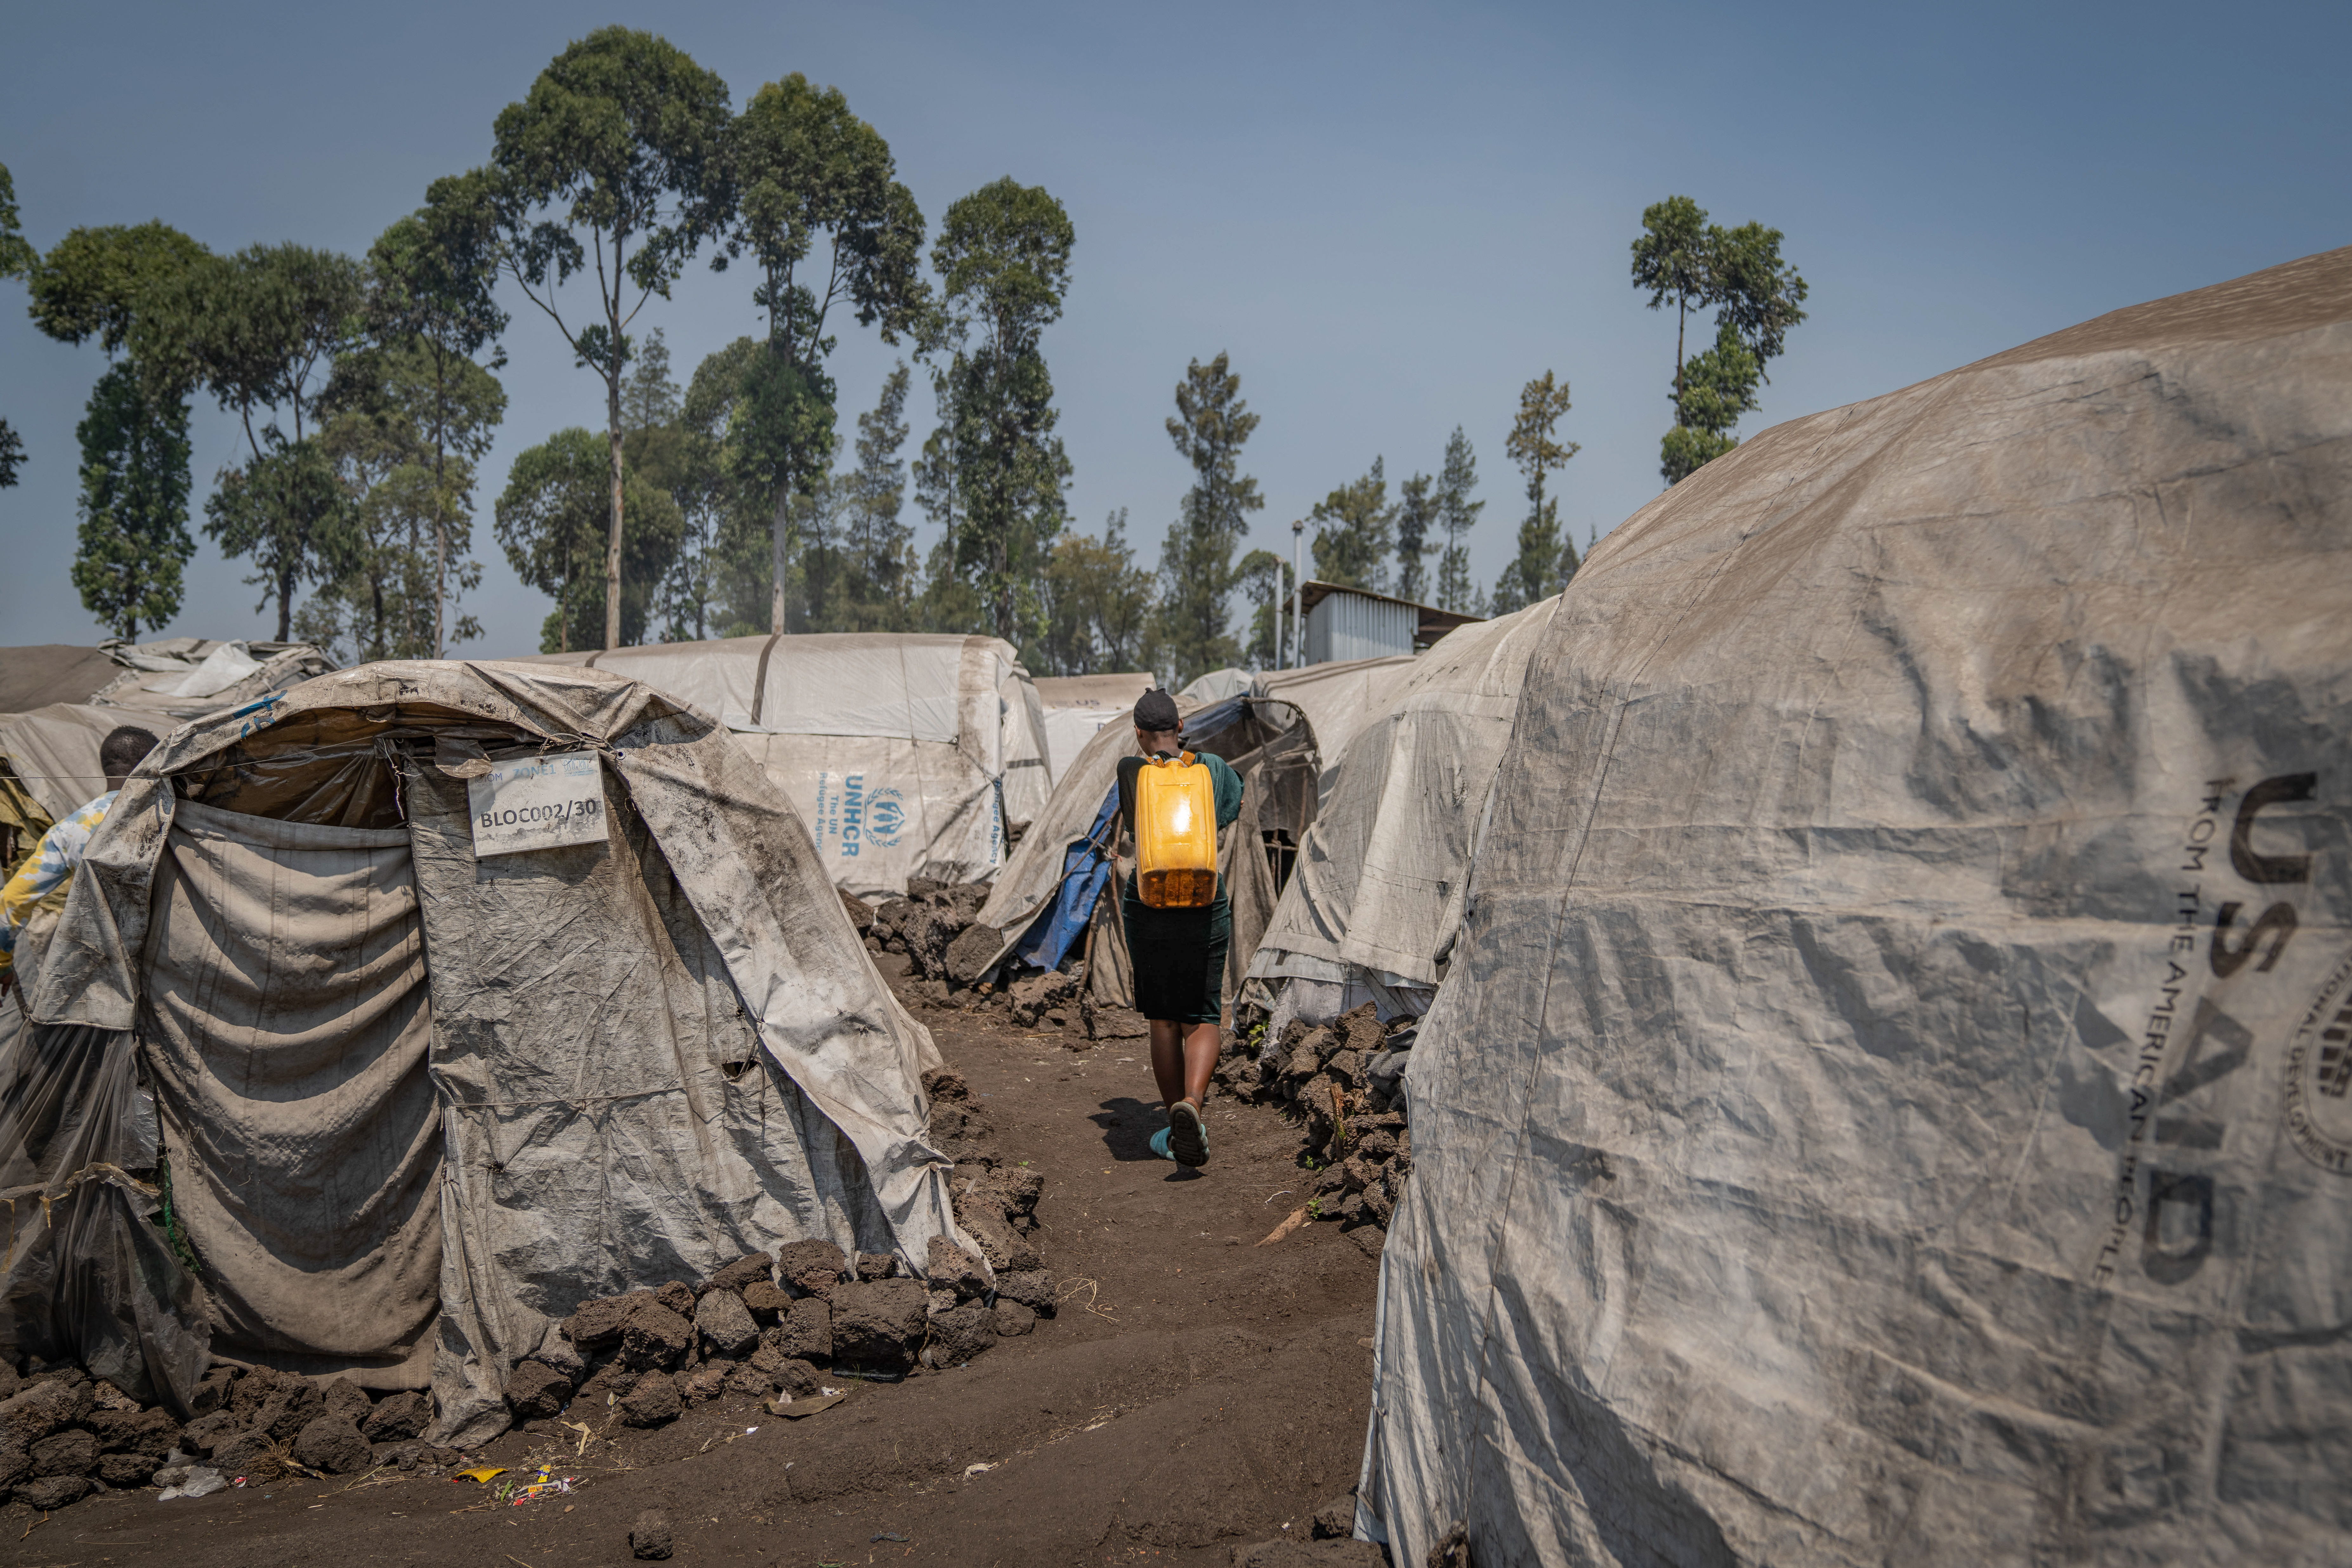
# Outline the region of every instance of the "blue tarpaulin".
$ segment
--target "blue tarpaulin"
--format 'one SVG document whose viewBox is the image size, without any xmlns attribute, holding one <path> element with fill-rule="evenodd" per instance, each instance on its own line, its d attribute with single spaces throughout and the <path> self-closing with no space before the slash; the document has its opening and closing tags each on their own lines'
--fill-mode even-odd
<svg viewBox="0 0 2352 1568">
<path fill-rule="evenodd" d="M 1080 938 L 1091 920 L 1096 903 L 1109 878 L 1113 820 L 1119 795 L 1115 784 L 1107 795 L 1087 836 L 1067 846 L 1057 894 L 1044 909 L 1016 949 L 1019 962 L 1044 970 L 1056 969 Z"/>
</svg>

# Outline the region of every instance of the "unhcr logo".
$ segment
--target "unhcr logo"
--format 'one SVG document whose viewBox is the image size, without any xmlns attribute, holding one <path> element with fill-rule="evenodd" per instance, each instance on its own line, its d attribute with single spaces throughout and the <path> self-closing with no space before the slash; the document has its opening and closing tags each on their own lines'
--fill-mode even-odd
<svg viewBox="0 0 2352 1568">
<path fill-rule="evenodd" d="M 906 814 L 900 792 L 893 788 L 885 788 L 874 791 L 868 803 L 866 826 L 869 839 L 882 847 L 895 847 L 906 825 Z"/>
</svg>

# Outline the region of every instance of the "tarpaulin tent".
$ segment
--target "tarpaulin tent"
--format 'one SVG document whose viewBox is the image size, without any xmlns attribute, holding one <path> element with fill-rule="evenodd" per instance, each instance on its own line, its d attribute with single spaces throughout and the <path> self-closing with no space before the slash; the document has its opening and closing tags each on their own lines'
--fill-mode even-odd
<svg viewBox="0 0 2352 1568">
<path fill-rule="evenodd" d="M 72 1355 L 134 1394 L 181 1402 L 205 1353 L 372 1385 L 434 1389 L 437 1441 L 472 1441 L 503 1426 L 505 1374 L 583 1300 L 709 1271 L 744 1254 L 813 1237 L 923 1264 L 932 1235 L 955 1235 L 942 1159 L 928 1143 L 921 1071 L 937 1055 L 876 973 L 788 801 L 715 721 L 646 686 L 606 672 L 501 663 L 389 662 L 312 679 L 269 704 L 189 723 L 142 765 L 93 838 L 63 910 L 18 946 L 30 1018 L 0 1058 L 0 1175 L 16 1221 L 0 1289 L 0 1341 L 41 1356 Z M 153 1228 L 159 1145 L 202 1286 L 174 1260 Z M 512 846 L 510 820 L 582 825 L 570 842 Z M 499 791 L 558 788 L 562 809 Z"/>
<path fill-rule="evenodd" d="M 0 648 L 0 713 L 16 713 L 61 702 L 129 708 L 180 719 L 192 718 L 268 696 L 335 667 L 323 652 L 311 645 L 176 637 L 133 645 L 114 641 L 91 649 L 63 644 Z"/>
<path fill-rule="evenodd" d="M 1338 778 L 1333 771 L 1346 755 L 1348 744 L 1360 726 L 1386 710 L 1387 696 L 1415 668 L 1415 656 L 1401 655 L 1377 658 L 1322 663 L 1286 670 L 1265 672 L 1254 679 L 1253 693 L 1289 703 L 1303 711 L 1313 730 L 1323 769 L 1318 790 L 1325 799 Z"/>
<path fill-rule="evenodd" d="M 1146 672 L 1038 678 L 1034 683 L 1040 700 L 1050 773 L 1056 783 L 1074 763 L 1081 749 L 1105 723 L 1129 721 L 1137 700 L 1158 684 L 1155 677 Z"/>
<path fill-rule="evenodd" d="M 1250 671 L 1233 667 L 1226 667 L 1206 672 L 1196 678 L 1174 694 L 1181 701 L 1204 704 L 1252 691 L 1255 679 Z"/>
<path fill-rule="evenodd" d="M 104 790 L 97 750 L 105 734 L 121 724 L 135 724 L 162 735 L 183 720 L 246 705 L 333 668 L 332 661 L 312 645 L 231 642 L 180 637 L 133 646 L 115 640 L 93 649 L 56 644 L 0 649 L 0 875 L 34 846 L 49 826 Z"/>
<path fill-rule="evenodd" d="M 2109 315 L 1883 397 L 1775 426 L 1670 489 L 1600 543 L 1531 658 L 1451 971 L 1411 1055 L 1413 1173 L 1385 1249 L 1362 1530 L 1384 1527 L 1396 1562 L 1417 1563 L 1459 1521 L 1475 1563 L 2321 1563 L 2352 1560 L 2352 248 Z"/>
<path fill-rule="evenodd" d="M 1402 668 L 1327 774 L 1335 777 L 1298 848 L 1296 865 L 1246 972 L 1270 987 L 1268 1040 L 1278 1040 L 1289 1017 L 1325 1022 L 1366 999 L 1379 1001 L 1382 1016 L 1423 1010 L 1442 976 L 1460 922 L 1466 872 L 1510 728 L 1528 657 L 1559 601 L 1552 599 L 1508 616 L 1464 626 Z"/>
<path fill-rule="evenodd" d="M 975 920 L 1003 933 L 1003 945 L 990 967 L 1024 954 L 1045 967 L 1067 953 L 1074 928 L 1089 931 L 1089 987 L 1097 1001 L 1129 1007 L 1133 998 L 1117 905 L 1122 878 L 1132 873 L 1131 852 L 1112 866 L 1117 824 L 1104 808 L 1116 791 L 1118 762 L 1134 752 L 1133 726 L 1106 724 L 1087 745 L 992 888 Z M 1312 731 L 1297 708 L 1283 701 L 1238 696 L 1202 705 L 1179 701 L 1187 748 L 1222 756 L 1242 776 L 1244 793 L 1241 817 L 1220 835 L 1219 868 L 1233 915 L 1224 993 L 1231 1001 L 1280 891 L 1273 860 L 1314 818 L 1317 755 Z"/>
<path fill-rule="evenodd" d="M 764 766 L 799 812 L 835 884 L 858 895 L 896 896 L 916 877 L 953 883 L 985 882 L 1003 865 L 1009 838 L 1033 821 L 1051 793 L 1042 710 L 1034 686 L 1010 645 L 993 637 L 879 633 L 776 636 L 649 645 L 599 652 L 537 656 L 522 662 L 585 666 L 636 679 L 716 715 Z"/>
</svg>

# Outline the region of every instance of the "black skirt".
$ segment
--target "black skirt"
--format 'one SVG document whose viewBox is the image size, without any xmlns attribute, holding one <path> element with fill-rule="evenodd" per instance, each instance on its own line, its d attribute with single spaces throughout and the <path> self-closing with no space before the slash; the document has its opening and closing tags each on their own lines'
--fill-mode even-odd
<svg viewBox="0 0 2352 1568">
<path fill-rule="evenodd" d="M 1208 908 L 1154 909 L 1130 898 L 1122 898 L 1122 915 L 1132 970 L 1137 1010 L 1146 1018 L 1190 1025 L 1220 1022 L 1222 989 L 1230 938 L 1230 902 L 1221 895 Z"/>
</svg>

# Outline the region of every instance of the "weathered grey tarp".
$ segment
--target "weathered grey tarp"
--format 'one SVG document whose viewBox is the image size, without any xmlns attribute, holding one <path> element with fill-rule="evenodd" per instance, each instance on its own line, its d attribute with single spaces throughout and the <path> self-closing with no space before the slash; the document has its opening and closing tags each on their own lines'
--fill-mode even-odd
<svg viewBox="0 0 2352 1568">
<path fill-rule="evenodd" d="M 142 1027 L 166 1109 L 166 1150 L 198 1196 L 184 1215 L 215 1291 L 222 1352 L 306 1371 L 351 1364 L 364 1380 L 398 1381 L 428 1353 L 444 1438 L 477 1437 L 502 1425 L 504 1372 L 580 1300 L 666 1278 L 694 1278 L 748 1252 L 813 1236 L 922 1262 L 930 1236 L 954 1233 L 942 1161 L 928 1144 L 919 1073 L 929 1042 L 877 976 L 791 807 L 721 727 L 640 684 L 599 672 L 503 664 L 384 663 L 310 681 L 258 711 L 196 721 L 175 734 L 130 783 L 93 840 L 63 914 L 26 985 L 39 1029 Z M 611 826 L 605 843 L 476 858 L 465 786 L 497 756 L 582 749 L 600 755 Z M 421 1274 L 436 1278 L 429 1347 L 416 1351 Z"/>
<path fill-rule="evenodd" d="M 1129 722 L 1136 701 L 1157 684 L 1157 678 L 1147 672 L 1039 678 L 1034 682 L 1042 709 L 1045 739 L 1051 776 L 1056 784 L 1074 763 L 1087 741 L 1105 724 Z"/>
<path fill-rule="evenodd" d="M 1386 710 L 1387 696 L 1416 665 L 1414 656 L 1400 655 L 1378 658 L 1322 663 L 1293 669 L 1263 673 L 1255 678 L 1252 689 L 1256 695 L 1287 701 L 1304 712 L 1312 730 L 1323 768 L 1320 789 L 1326 799 L 1337 779 L 1332 770 L 1339 763 L 1359 727 Z"/>
<path fill-rule="evenodd" d="M 1528 660 L 1559 601 L 1552 599 L 1507 616 L 1463 626 L 1420 657 L 1387 694 L 1386 707 L 1357 730 L 1297 856 L 1296 866 L 1247 972 L 1258 979 L 1346 982 L 1353 967 L 1387 982 L 1434 987 L 1459 926 L 1467 868 L 1510 728 Z"/>
<path fill-rule="evenodd" d="M 1250 671 L 1233 667 L 1225 667 L 1206 672 L 1196 678 L 1174 694 L 1180 701 L 1203 704 L 1251 691 L 1255 679 Z"/>
<path fill-rule="evenodd" d="M 1539 1563 L 2324 1563 L 2352 1560 L 2352 249 L 2093 321 L 1888 396 L 1779 426 L 1697 473 L 1612 532 L 1572 584 L 1530 665 L 1454 966 L 1412 1054 L 1414 1172 L 1386 1251 L 1365 1511 L 1409 1563 L 1460 1520 L 1479 1568 Z"/>
<path fill-rule="evenodd" d="M 1009 643 L 987 637 L 863 633 L 751 637 L 538 657 L 518 662 L 593 668 L 635 679 L 719 717 L 767 771 L 798 811 L 834 883 L 864 897 L 902 895 L 910 877 L 956 882 L 987 881 L 1005 863 L 1009 831 L 1027 826 L 1045 805 L 1052 787 L 1043 712 L 1034 687 Z"/>
<path fill-rule="evenodd" d="M 112 641 L 95 648 L 50 644 L 0 649 L 0 714 L 20 713 L 56 704 L 80 704 L 129 709 L 173 719 L 184 719 L 256 700 L 335 667 L 323 652 L 311 645 L 217 640 L 182 637 L 133 645 Z M 119 722 L 141 721 L 126 715 Z"/>
<path fill-rule="evenodd" d="M 341 827 L 278 820 L 178 801 L 160 860 L 143 961 L 141 1036 L 171 1152 L 176 1209 L 202 1254 L 216 1355 L 311 1373 L 347 1373 L 371 1387 L 424 1387 L 429 1379 L 440 1293 L 442 1121 L 428 1058 L 433 1025 L 408 830 Z"/>
<path fill-rule="evenodd" d="M 52 823 L 62 820 L 106 789 L 105 776 L 99 752 L 106 734 L 128 722 L 163 732 L 171 724 L 142 723 L 140 717 L 113 709 L 59 703 L 22 713 L 0 715 L 0 760 L 23 784 Z"/>
</svg>

